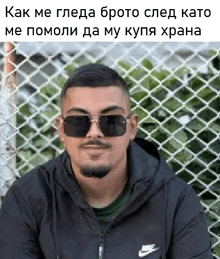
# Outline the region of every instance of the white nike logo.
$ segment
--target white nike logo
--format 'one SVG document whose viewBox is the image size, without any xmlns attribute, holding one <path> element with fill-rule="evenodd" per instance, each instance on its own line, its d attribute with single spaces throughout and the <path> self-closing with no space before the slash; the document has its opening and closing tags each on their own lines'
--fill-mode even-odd
<svg viewBox="0 0 220 259">
<path fill-rule="evenodd" d="M 150 244 L 152 245 L 143 245 L 141 251 L 140 249 L 138 256 L 139 254 L 140 259 L 141 258 L 148 255 L 149 254 L 158 250 L 160 248 L 155 247 L 155 244 Z"/>
</svg>

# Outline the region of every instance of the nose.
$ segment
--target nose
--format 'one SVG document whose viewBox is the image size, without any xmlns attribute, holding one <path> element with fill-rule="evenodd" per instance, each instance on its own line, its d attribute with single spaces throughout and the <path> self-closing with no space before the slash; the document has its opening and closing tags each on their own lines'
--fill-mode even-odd
<svg viewBox="0 0 220 259">
<path fill-rule="evenodd" d="M 99 126 L 99 122 L 97 118 L 96 120 L 94 119 L 92 120 L 91 121 L 91 125 L 89 130 L 86 136 L 86 137 L 95 138 L 100 137 L 98 138 L 103 137 L 104 137 L 104 135 L 101 131 L 100 127 Z"/>
</svg>

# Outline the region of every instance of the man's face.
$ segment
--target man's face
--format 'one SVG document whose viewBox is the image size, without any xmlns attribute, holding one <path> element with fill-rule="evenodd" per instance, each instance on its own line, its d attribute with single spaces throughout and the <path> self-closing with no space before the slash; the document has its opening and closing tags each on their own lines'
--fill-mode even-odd
<svg viewBox="0 0 220 259">
<path fill-rule="evenodd" d="M 92 122 L 89 131 L 85 137 L 75 137 L 67 136 L 64 132 L 63 121 L 59 116 L 56 121 L 59 132 L 59 136 L 70 156 L 73 170 L 79 172 L 83 175 L 89 177 L 95 177 L 102 178 L 113 169 L 120 165 L 120 163 L 126 159 L 126 152 L 129 141 L 135 138 L 138 122 L 138 116 L 134 113 L 128 121 L 127 119 L 127 130 L 123 136 L 111 137 L 106 137 L 101 131 L 97 122 Z M 130 113 L 130 108 L 129 101 L 123 90 L 115 86 L 110 87 L 99 87 L 95 88 L 87 87 L 74 87 L 68 89 L 65 96 L 62 101 L 62 106 L 61 111 L 64 118 L 68 115 L 89 115 L 92 120 L 97 120 L 102 115 L 120 115 L 127 117 Z"/>
</svg>

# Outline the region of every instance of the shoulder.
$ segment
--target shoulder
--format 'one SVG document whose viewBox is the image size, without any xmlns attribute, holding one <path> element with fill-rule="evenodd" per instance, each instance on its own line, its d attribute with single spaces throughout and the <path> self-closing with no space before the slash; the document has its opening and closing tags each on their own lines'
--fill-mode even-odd
<svg viewBox="0 0 220 259">
<path fill-rule="evenodd" d="M 195 199 L 198 199 L 192 186 L 188 183 L 182 179 L 176 174 L 174 172 L 164 159 L 161 159 L 160 163 L 159 172 L 160 170 L 159 177 L 166 183 L 167 191 L 168 189 L 168 194 L 174 198 L 180 200 L 180 201 L 185 197 L 189 196 L 193 196 L 197 198 Z"/>
<path fill-rule="evenodd" d="M 43 164 L 36 167 L 29 172 L 25 175 L 18 179 L 14 184 L 15 186 L 19 187 L 23 187 L 28 186 L 27 187 L 31 184 L 35 184 L 39 183 L 40 184 L 43 180 L 44 184 L 45 182 L 49 184 L 50 181 L 52 176 L 59 170 L 60 170 L 62 166 L 65 162 L 66 156 L 67 158 L 67 154 L 68 153 L 64 152 L 63 153 L 52 159 Z"/>
<path fill-rule="evenodd" d="M 29 203 L 47 194 L 48 196 L 48 192 L 50 192 L 53 181 L 54 174 L 59 170 L 62 164 L 62 160 L 65 155 L 64 153 L 55 158 L 50 160 L 44 164 L 36 167 L 26 174 L 14 182 L 6 194 L 3 200 L 2 207 L 7 209 L 10 205 L 10 204 L 15 202 L 24 204 L 25 202 Z"/>
<path fill-rule="evenodd" d="M 166 200 L 167 207 L 169 214 L 175 217 L 178 215 L 184 216 L 186 221 L 191 219 L 200 213 L 204 213 L 204 209 L 201 204 L 199 198 L 195 192 L 195 191 L 191 185 L 183 180 L 177 175 L 173 171 L 168 165 L 165 160 L 162 159 L 160 163 L 159 174 L 158 178 L 163 182 L 163 194 Z"/>
<path fill-rule="evenodd" d="M 175 175 L 172 179 L 172 180 L 168 182 L 168 188 L 170 189 L 169 193 L 169 197 L 172 201 L 172 197 L 176 197 L 175 198 L 177 201 L 177 206 L 179 206 L 185 202 L 186 201 L 190 201 L 190 202 L 193 206 L 197 205 L 198 209 L 201 209 L 201 205 L 199 201 L 199 199 L 195 191 L 191 185 L 183 180 L 177 175 Z"/>
<path fill-rule="evenodd" d="M 168 216 L 170 220 L 174 224 L 176 233 L 180 233 L 187 226 L 201 224 L 198 222 L 202 222 L 205 226 L 205 209 L 202 205 L 195 191 L 192 186 L 181 179 L 177 176 L 174 176 L 173 179 L 168 182 L 167 187 L 167 200 L 166 200 Z"/>
<path fill-rule="evenodd" d="M 54 174 L 56 174 L 58 170 L 62 171 L 62 158 L 66 155 L 62 153 L 61 155 L 54 159 L 53 159 L 42 165 L 38 166 L 22 177 L 14 182 L 3 199 L 0 216 L 1 221 L 1 214 L 8 215 L 12 220 L 20 223 L 21 224 L 27 224 L 31 228 L 35 230 L 37 229 L 37 225 L 42 219 L 42 217 L 46 208 L 51 205 L 53 194 Z"/>
</svg>

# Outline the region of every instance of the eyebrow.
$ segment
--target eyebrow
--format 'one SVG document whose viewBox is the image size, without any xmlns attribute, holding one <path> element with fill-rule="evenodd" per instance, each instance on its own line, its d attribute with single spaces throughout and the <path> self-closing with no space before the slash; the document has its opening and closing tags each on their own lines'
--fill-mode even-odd
<svg viewBox="0 0 220 259">
<path fill-rule="evenodd" d="M 105 114 L 112 111 L 117 110 L 122 110 L 125 114 L 125 111 L 123 107 L 116 105 L 112 105 L 107 107 L 102 110 L 101 109 L 101 114 Z M 85 114 L 89 114 L 89 111 L 83 108 L 79 107 L 73 107 L 66 112 L 68 113 L 76 111 L 74 112 L 80 112 Z"/>
</svg>

